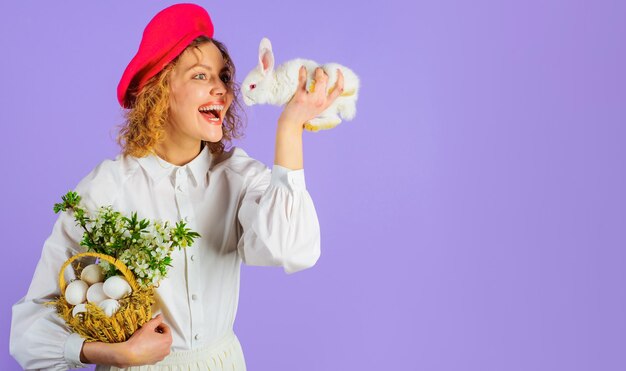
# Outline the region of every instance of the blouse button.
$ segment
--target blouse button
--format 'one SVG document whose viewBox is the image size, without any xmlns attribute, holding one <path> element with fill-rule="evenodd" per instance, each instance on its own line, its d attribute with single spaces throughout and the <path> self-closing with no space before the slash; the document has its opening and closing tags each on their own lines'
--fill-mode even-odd
<svg viewBox="0 0 626 371">
<path fill-rule="evenodd" d="M 192 300 L 197 300 L 197 295 L 196 294 L 192 294 Z"/>
<path fill-rule="evenodd" d="M 195 340 L 200 340 L 202 336 L 200 335 L 202 334 L 197 333 L 199 334 L 197 334 L 194 336 Z"/>
<path fill-rule="evenodd" d="M 195 256 L 193 255 L 190 256 L 191 261 L 194 261 L 195 260 Z"/>
</svg>

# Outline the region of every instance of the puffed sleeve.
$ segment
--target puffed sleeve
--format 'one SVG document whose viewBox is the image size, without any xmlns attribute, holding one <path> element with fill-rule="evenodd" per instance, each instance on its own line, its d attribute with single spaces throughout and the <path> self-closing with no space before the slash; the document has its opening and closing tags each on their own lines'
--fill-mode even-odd
<svg viewBox="0 0 626 371">
<path fill-rule="evenodd" d="M 70 332 L 63 319 L 58 316 L 54 307 L 42 305 L 44 303 L 53 300 L 61 294 L 58 285 L 58 277 L 62 264 L 73 255 L 78 253 L 78 239 L 81 235 L 74 223 L 73 216 L 62 211 L 55 223 L 51 234 L 44 243 L 43 249 L 27 294 L 12 307 L 12 316 L 10 338 L 10 353 L 24 369 L 64 370 L 73 368 L 86 367 L 80 360 L 80 353 L 84 340 L 80 335 Z M 72 268 L 67 268 L 64 276 L 68 281 L 75 278 Z"/>
<path fill-rule="evenodd" d="M 304 169 L 292 170 L 274 163 L 272 171 L 267 168 L 254 176 L 246 187 L 238 214 L 238 219 L 243 231 L 238 242 L 238 250 L 245 264 L 263 266 L 283 266 L 285 272 L 289 274 L 311 267 L 316 263 L 320 255 L 320 228 L 315 207 L 305 184 Z"/>
<path fill-rule="evenodd" d="M 24 369 L 65 370 L 75 368 L 88 367 L 80 361 L 80 354 L 84 340 L 79 334 L 72 332 L 52 306 L 42 304 L 57 299 L 60 294 L 58 279 L 61 268 L 65 261 L 75 254 L 86 251 L 81 245 L 83 230 L 75 221 L 72 213 L 60 212 L 53 226 L 51 233 L 43 245 L 42 252 L 26 295 L 13 305 L 12 312 L 10 338 L 10 353 Z M 105 163 L 97 168 L 88 175 L 76 186 L 75 191 L 82 197 L 81 203 L 91 214 L 98 204 L 110 204 L 108 198 L 114 195 L 114 187 L 104 170 L 109 165 Z M 72 268 L 68 267 L 64 272 L 65 280 L 69 282 L 76 277 Z M 85 263 L 92 263 L 95 259 L 85 259 Z"/>
</svg>

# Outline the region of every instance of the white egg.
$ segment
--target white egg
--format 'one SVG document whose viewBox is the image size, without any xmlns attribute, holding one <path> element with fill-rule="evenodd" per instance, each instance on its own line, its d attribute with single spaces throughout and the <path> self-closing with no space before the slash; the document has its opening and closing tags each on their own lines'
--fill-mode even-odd
<svg viewBox="0 0 626 371">
<path fill-rule="evenodd" d="M 119 300 L 133 291 L 130 286 L 123 276 L 111 276 L 104 282 L 103 287 L 104 293 L 110 298 Z"/>
<path fill-rule="evenodd" d="M 72 316 L 74 317 L 79 313 L 85 313 L 87 312 L 86 305 L 84 304 L 79 304 L 75 306 L 74 307 L 72 311 Z"/>
<path fill-rule="evenodd" d="M 100 282 L 99 283 L 95 283 L 88 288 L 87 293 L 87 301 L 94 304 L 97 304 L 106 299 L 107 299 L 107 297 L 103 290 L 103 284 L 104 283 Z"/>
<path fill-rule="evenodd" d="M 88 290 L 88 284 L 81 280 L 76 280 L 68 284 L 65 291 L 65 298 L 68 303 L 72 305 L 76 305 L 80 304 L 84 302 L 86 298 L 86 294 Z"/>
<path fill-rule="evenodd" d="M 97 264 L 90 264 L 83 269 L 81 273 L 81 279 L 90 285 L 95 283 L 104 281 L 104 274 L 101 267 Z"/>
<path fill-rule="evenodd" d="M 120 306 L 120 304 L 114 299 L 106 299 L 104 300 L 98 304 L 99 307 L 103 309 L 104 313 L 109 317 L 116 313 Z"/>
</svg>

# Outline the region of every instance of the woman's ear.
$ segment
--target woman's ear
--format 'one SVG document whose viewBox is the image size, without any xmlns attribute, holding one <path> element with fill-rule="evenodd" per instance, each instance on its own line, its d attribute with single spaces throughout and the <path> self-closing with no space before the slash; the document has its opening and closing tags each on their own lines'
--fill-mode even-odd
<svg viewBox="0 0 626 371">
<path fill-rule="evenodd" d="M 274 56 L 272 50 L 271 42 L 265 36 L 261 41 L 259 47 L 259 63 L 258 68 L 263 75 L 267 75 L 267 74 L 272 72 L 274 67 Z"/>
</svg>

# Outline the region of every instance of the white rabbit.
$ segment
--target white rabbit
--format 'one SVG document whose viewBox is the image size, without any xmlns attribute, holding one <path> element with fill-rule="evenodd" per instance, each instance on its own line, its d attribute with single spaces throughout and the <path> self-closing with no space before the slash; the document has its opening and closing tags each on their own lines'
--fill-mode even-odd
<svg viewBox="0 0 626 371">
<path fill-rule="evenodd" d="M 241 90 L 245 104 L 250 106 L 256 104 L 286 105 L 295 93 L 298 86 L 298 78 L 300 66 L 304 65 L 307 72 L 306 90 L 314 91 L 314 76 L 316 67 L 321 67 L 328 75 L 326 95 L 333 89 L 337 80 L 337 69 L 341 69 L 344 79 L 344 92 L 325 110 L 319 115 L 306 123 L 304 128 L 309 131 L 315 131 L 334 128 L 344 119 L 349 120 L 353 119 L 356 113 L 356 101 L 358 97 L 359 79 L 354 72 L 346 67 L 336 63 L 331 63 L 320 65 L 312 60 L 297 58 L 283 63 L 274 70 L 274 57 L 270 40 L 265 37 L 261 40 L 259 47 L 259 63 L 257 67 L 248 73 L 242 84 Z"/>
</svg>

